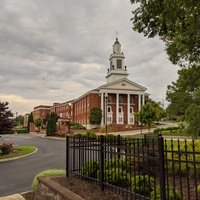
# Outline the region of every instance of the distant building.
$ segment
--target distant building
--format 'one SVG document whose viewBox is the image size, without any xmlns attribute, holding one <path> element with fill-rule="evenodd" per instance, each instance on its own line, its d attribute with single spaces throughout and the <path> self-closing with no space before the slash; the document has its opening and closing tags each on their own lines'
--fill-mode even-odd
<svg viewBox="0 0 200 200">
<path fill-rule="evenodd" d="M 148 99 L 148 94 L 145 94 L 146 88 L 128 79 L 128 73 L 127 68 L 124 64 L 124 60 L 125 58 L 124 54 L 121 50 L 121 45 L 116 37 L 116 41 L 113 45 L 113 51 L 109 58 L 110 64 L 106 77 L 107 83 L 102 85 L 97 88 L 87 92 L 76 99 L 72 100 L 62 103 L 54 103 L 53 106 L 39 106 L 35 107 L 33 112 L 34 118 L 46 118 L 50 112 L 55 112 L 59 117 L 58 123 L 59 121 L 58 129 L 61 131 L 66 130 L 67 122 L 70 118 L 74 122 L 79 123 L 90 129 L 96 126 L 91 124 L 90 123 L 89 118 L 91 109 L 95 107 L 100 107 L 102 111 L 102 118 L 101 125 L 107 124 L 128 125 L 135 125 L 134 113 L 140 111 L 141 107 L 145 104 Z"/>
</svg>

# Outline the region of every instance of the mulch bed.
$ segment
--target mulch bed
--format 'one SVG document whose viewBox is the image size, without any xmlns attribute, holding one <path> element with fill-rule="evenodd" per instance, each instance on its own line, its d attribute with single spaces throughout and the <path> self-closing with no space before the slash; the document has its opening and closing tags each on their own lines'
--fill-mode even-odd
<svg viewBox="0 0 200 200">
<path fill-rule="evenodd" d="M 73 192 L 77 194 L 86 200 L 121 200 L 125 199 L 120 196 L 120 195 L 108 190 L 104 190 L 106 191 L 102 192 L 99 185 L 93 184 L 89 182 L 79 179 L 75 177 L 71 177 L 67 178 L 64 176 L 60 177 L 52 177 L 52 181 L 53 180 L 57 183 L 58 183 L 62 186 L 67 188 Z M 21 195 L 27 200 L 33 200 L 34 198 L 34 192 L 29 192 Z"/>
</svg>

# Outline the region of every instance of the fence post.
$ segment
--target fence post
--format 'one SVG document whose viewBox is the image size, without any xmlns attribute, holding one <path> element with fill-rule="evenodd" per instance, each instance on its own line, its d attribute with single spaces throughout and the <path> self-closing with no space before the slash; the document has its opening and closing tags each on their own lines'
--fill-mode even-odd
<svg viewBox="0 0 200 200">
<path fill-rule="evenodd" d="M 120 149 L 121 139 L 120 135 L 117 135 L 117 151 L 118 159 L 120 159 Z"/>
<path fill-rule="evenodd" d="M 158 145 L 159 161 L 159 166 L 160 170 L 159 171 L 160 175 L 159 173 L 160 177 L 160 188 L 161 200 L 166 200 L 166 194 L 165 179 L 165 165 L 164 150 L 164 144 L 162 135 L 159 135 L 158 138 Z"/>
<path fill-rule="evenodd" d="M 66 177 L 69 177 L 69 137 L 67 134 L 66 139 Z"/>
<path fill-rule="evenodd" d="M 101 190 L 104 191 L 104 137 L 102 134 L 100 137 L 100 163 L 101 175 L 100 180 Z"/>
</svg>

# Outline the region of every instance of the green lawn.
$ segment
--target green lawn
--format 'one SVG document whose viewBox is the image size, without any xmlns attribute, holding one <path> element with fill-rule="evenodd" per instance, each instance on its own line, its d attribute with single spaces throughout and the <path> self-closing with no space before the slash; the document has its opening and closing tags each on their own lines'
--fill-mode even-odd
<svg viewBox="0 0 200 200">
<path fill-rule="evenodd" d="M 36 150 L 36 147 L 34 146 L 14 146 L 13 148 L 13 152 L 9 153 L 11 154 L 3 155 L 0 153 L 0 159 L 13 158 L 19 156 L 21 156 L 31 153 Z"/>
</svg>

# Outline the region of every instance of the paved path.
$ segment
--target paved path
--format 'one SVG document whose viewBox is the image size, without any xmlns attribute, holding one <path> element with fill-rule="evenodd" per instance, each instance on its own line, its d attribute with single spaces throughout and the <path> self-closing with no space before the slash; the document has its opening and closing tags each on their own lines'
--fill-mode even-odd
<svg viewBox="0 0 200 200">
<path fill-rule="evenodd" d="M 23 192 L 29 190 L 30 190 L 32 181 L 35 175 L 43 170 L 54 168 L 65 168 L 65 140 L 55 140 L 44 138 L 39 137 L 41 136 L 29 135 L 1 135 L 0 142 L 7 141 L 13 142 L 16 145 L 33 145 L 38 148 L 38 152 L 35 154 L 28 157 L 23 158 L 16 160 L 0 163 L 0 196 Z"/>
</svg>

